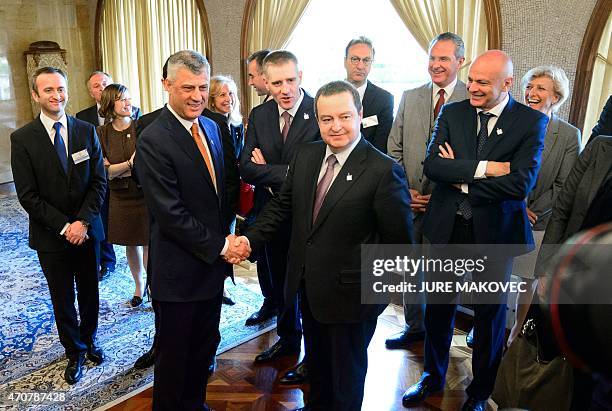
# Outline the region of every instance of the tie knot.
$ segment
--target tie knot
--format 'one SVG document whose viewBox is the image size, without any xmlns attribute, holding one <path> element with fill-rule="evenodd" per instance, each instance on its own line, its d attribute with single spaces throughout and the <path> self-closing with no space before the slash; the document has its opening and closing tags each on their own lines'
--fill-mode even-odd
<svg viewBox="0 0 612 411">
<path fill-rule="evenodd" d="M 493 114 L 486 112 L 482 111 L 479 113 L 479 117 L 482 124 L 487 124 L 489 120 L 493 115 Z"/>
<path fill-rule="evenodd" d="M 288 123 L 289 123 L 291 119 L 291 115 L 288 111 L 284 111 L 281 115 L 281 116 L 287 124 Z"/>
<path fill-rule="evenodd" d="M 338 161 L 335 155 L 333 154 L 331 154 L 326 160 L 328 167 L 332 167 L 335 166 L 336 163 L 338 163 Z"/>
<path fill-rule="evenodd" d="M 198 128 L 199 128 L 197 124 L 194 121 L 191 126 L 191 132 L 194 137 L 195 137 L 199 136 L 199 132 Z"/>
<path fill-rule="evenodd" d="M 53 126 L 54 130 L 59 133 L 59 132 L 61 129 L 62 124 L 59 122 L 55 122 Z"/>
<path fill-rule="evenodd" d="M 443 97 L 445 92 L 445 91 L 443 88 L 439 90 L 437 94 L 441 97 Z"/>
</svg>

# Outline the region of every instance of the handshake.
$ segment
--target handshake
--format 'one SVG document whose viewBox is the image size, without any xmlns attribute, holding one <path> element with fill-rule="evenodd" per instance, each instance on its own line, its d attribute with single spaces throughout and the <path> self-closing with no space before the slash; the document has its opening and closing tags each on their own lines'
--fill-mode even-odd
<svg viewBox="0 0 612 411">
<path fill-rule="evenodd" d="M 228 247 L 223 257 L 228 263 L 235 264 L 239 264 L 247 258 L 248 258 L 251 252 L 250 243 L 247 237 L 243 236 L 238 237 L 233 234 L 229 234 L 226 238 L 228 241 Z"/>
</svg>

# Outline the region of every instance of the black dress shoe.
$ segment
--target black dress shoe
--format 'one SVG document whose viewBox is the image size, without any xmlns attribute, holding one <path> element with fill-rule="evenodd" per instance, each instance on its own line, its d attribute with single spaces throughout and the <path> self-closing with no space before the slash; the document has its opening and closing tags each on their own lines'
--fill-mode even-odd
<svg viewBox="0 0 612 411">
<path fill-rule="evenodd" d="M 75 384 L 81 379 L 82 375 L 82 368 L 84 364 L 85 359 L 85 355 L 82 353 L 69 358 L 67 366 L 64 373 L 64 378 L 67 383 L 71 385 Z"/>
<path fill-rule="evenodd" d="M 87 359 L 96 365 L 100 365 L 104 360 L 104 354 L 101 348 L 99 347 L 94 343 L 90 345 L 88 345 L 87 355 Z"/>
<path fill-rule="evenodd" d="M 210 377 L 214 372 L 216 368 L 216 357 L 214 357 L 212 362 L 209 366 L 207 372 L 207 377 Z"/>
<path fill-rule="evenodd" d="M 308 378 L 308 368 L 306 363 L 302 360 L 297 366 L 290 370 L 286 372 L 283 376 L 279 381 L 280 384 L 288 385 L 301 384 L 305 383 Z"/>
<path fill-rule="evenodd" d="M 461 410 L 464 411 L 484 411 L 486 410 L 487 400 L 477 400 L 471 397 L 464 403 L 464 404 Z"/>
<path fill-rule="evenodd" d="M 296 355 L 300 353 L 300 344 L 293 344 L 286 342 L 281 339 L 277 341 L 274 345 L 257 355 L 254 361 L 256 363 L 263 363 L 273 361 L 283 356 Z"/>
<path fill-rule="evenodd" d="M 418 382 L 414 384 L 407 389 L 403 395 L 402 399 L 402 403 L 404 407 L 409 407 L 414 406 L 419 404 L 423 401 L 430 395 L 437 392 L 441 391 L 442 388 L 437 385 L 433 385 L 431 380 L 428 378 L 423 378 Z"/>
<path fill-rule="evenodd" d="M 154 365 L 155 359 L 155 347 L 153 346 L 152 345 L 151 349 L 142 355 L 136 360 L 134 364 L 134 368 L 139 369 L 145 369 L 150 367 Z"/>
<path fill-rule="evenodd" d="M 232 298 L 224 296 L 222 298 L 222 304 L 228 305 L 232 306 L 235 305 L 235 301 Z"/>
<path fill-rule="evenodd" d="M 474 348 L 474 328 L 472 327 L 469 332 L 466 336 L 466 343 L 469 348 Z"/>
<path fill-rule="evenodd" d="M 405 330 L 385 340 L 385 344 L 387 349 L 407 349 L 412 344 L 418 342 L 423 341 L 425 337 L 425 331 L 417 332 L 412 332 L 412 334 L 409 330 Z"/>
<path fill-rule="evenodd" d="M 274 308 L 270 308 L 264 305 L 258 310 L 254 313 L 246 320 L 245 324 L 248 326 L 255 325 L 263 322 L 277 315 L 277 310 Z"/>
<path fill-rule="evenodd" d="M 102 281 L 108 278 L 109 277 L 112 270 L 108 269 L 110 268 L 106 266 L 101 266 L 99 271 L 98 273 L 98 277 L 99 281 Z"/>
</svg>

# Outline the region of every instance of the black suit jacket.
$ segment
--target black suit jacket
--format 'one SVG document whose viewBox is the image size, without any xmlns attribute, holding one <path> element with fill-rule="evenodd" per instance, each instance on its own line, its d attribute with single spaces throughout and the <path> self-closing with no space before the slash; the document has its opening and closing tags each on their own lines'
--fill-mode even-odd
<svg viewBox="0 0 612 411">
<path fill-rule="evenodd" d="M 285 300 L 292 302 L 303 278 L 311 310 L 316 320 L 323 323 L 352 323 L 375 318 L 383 311 L 384 305 L 361 305 L 361 244 L 412 244 L 412 217 L 410 209 L 410 200 L 405 174 L 401 166 L 375 149 L 363 137 L 352 152 L 328 191 L 314 226 L 312 218 L 317 181 L 324 159 L 326 144 L 320 141 L 304 145 L 292 162 L 287 179 L 279 194 L 270 201 L 246 235 L 255 246 L 272 237 L 283 223 L 290 220 L 292 232 L 288 260 Z"/>
<path fill-rule="evenodd" d="M 240 192 L 240 174 L 238 166 L 239 155 L 242 150 L 244 138 L 244 127 L 241 125 L 237 127 L 229 124 L 227 117 L 219 113 L 215 113 L 208 109 L 204 109 L 202 114 L 206 117 L 214 121 L 220 127 L 224 158 L 227 204 L 223 211 L 229 223 L 234 221 L 237 210 Z"/>
<path fill-rule="evenodd" d="M 450 239 L 456 214 L 464 195 L 451 184 L 467 183 L 469 187 L 468 199 L 472 207 L 474 237 L 477 244 L 526 244 L 523 249 L 516 248 L 521 253 L 533 250 L 533 236 L 526 213 L 525 199 L 535 184 L 540 165 L 548 117 L 541 113 L 518 103 L 511 96 L 507 105 L 501 114 L 481 153 L 477 156 L 477 112 L 468 100 L 444 105 L 436 123 L 424 166 L 425 175 L 436 183 L 423 222 L 424 235 L 433 243 L 447 244 Z M 495 178 L 473 179 L 479 160 L 487 160 L 511 163 L 511 171 L 508 175 Z M 444 146 L 445 141 L 449 143 L 455 153 L 455 159 L 444 159 L 438 156 L 440 145 Z"/>
<path fill-rule="evenodd" d="M 587 143 L 591 142 L 594 138 L 600 135 L 612 135 L 612 96 L 610 96 L 607 101 L 601 113 L 597 123 L 593 129 L 592 128 L 592 133 Z"/>
<path fill-rule="evenodd" d="M 393 112 L 394 98 L 392 94 L 368 81 L 362 102 L 363 106 L 363 118 L 377 115 L 378 125 L 365 128 L 361 125 L 361 131 L 363 136 L 378 149 L 383 153 L 387 153 L 387 141 L 393 122 Z"/>
<path fill-rule="evenodd" d="M 163 107 L 152 112 L 139 117 L 136 123 L 136 131 L 137 135 L 140 135 L 144 129 L 152 123 L 161 113 L 163 109 Z"/>
<path fill-rule="evenodd" d="M 97 109 L 97 105 L 95 103 L 94 105 L 78 112 L 75 117 L 80 120 L 88 122 L 96 127 L 99 126 Z M 132 118 L 136 121 L 141 115 L 140 109 L 136 106 L 132 106 Z"/>
<path fill-rule="evenodd" d="M 204 117 L 199 117 L 199 123 L 207 138 L 214 164 L 218 193 L 214 189 L 212 180 L 205 163 L 191 135 L 167 108 L 163 108 L 157 119 L 144 130 L 138 139 L 136 167 L 150 215 L 150 249 L 148 271 L 151 281 L 152 297 L 156 300 L 168 302 L 184 302 L 203 301 L 215 297 L 221 291 L 227 265 L 220 256 L 229 230 L 222 216 L 222 205 L 224 201 L 224 173 L 223 154 L 219 128 L 214 122 Z"/>
<path fill-rule="evenodd" d="M 77 220 L 84 220 L 90 223 L 88 236 L 99 241 L 104 239 L 104 232 L 99 213 L 106 189 L 106 180 L 101 149 L 94 126 L 67 115 L 68 147 L 68 168 L 67 176 L 62 167 L 52 142 L 39 117 L 11 134 L 11 164 L 16 189 L 19 200 L 29 216 L 29 246 L 37 251 L 61 251 L 69 245 L 64 236 L 59 235 L 66 223 L 71 223 Z M 74 164 L 72 154 L 87 150 L 90 159 Z"/>
</svg>

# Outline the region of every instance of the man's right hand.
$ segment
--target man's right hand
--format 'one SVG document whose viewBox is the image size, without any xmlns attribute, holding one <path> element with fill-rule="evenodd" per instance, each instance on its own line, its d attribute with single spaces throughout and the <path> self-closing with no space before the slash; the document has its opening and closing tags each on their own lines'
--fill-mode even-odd
<svg viewBox="0 0 612 411">
<path fill-rule="evenodd" d="M 504 162 L 488 161 L 485 173 L 485 177 L 498 177 L 506 175 L 510 173 L 510 162 Z"/>
<path fill-rule="evenodd" d="M 250 245 L 248 240 L 245 236 L 237 237 L 231 234 L 226 237 L 228 241 L 228 248 L 225 253 L 224 257 L 226 261 L 232 264 L 238 264 L 245 260 L 250 255 L 251 251 Z"/>
<path fill-rule="evenodd" d="M 411 205 L 410 203 L 411 208 L 414 213 L 423 213 L 426 211 L 426 207 L 430 199 L 431 194 L 427 195 L 422 195 L 416 190 L 410 188 L 411 201 Z"/>
</svg>

